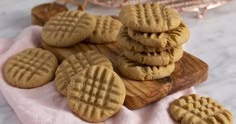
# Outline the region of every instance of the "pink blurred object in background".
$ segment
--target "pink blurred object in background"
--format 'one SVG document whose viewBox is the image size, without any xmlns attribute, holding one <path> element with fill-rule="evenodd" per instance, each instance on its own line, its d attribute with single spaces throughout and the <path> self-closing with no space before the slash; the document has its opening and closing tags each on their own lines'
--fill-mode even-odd
<svg viewBox="0 0 236 124">
<path fill-rule="evenodd" d="M 92 3 L 106 7 L 110 7 L 119 8 L 125 5 L 130 4 L 134 4 L 140 2 L 144 3 L 145 2 L 149 1 L 153 2 L 157 2 L 163 5 L 167 5 L 174 8 L 178 11 L 193 12 L 197 12 L 197 17 L 200 18 L 201 18 L 206 14 L 207 10 L 218 7 L 232 0 L 87 0 L 91 3 Z"/>
</svg>

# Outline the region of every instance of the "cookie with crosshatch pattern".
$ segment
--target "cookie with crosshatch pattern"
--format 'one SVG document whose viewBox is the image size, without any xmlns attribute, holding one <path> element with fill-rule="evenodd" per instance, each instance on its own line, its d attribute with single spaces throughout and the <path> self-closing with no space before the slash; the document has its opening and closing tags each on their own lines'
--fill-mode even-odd
<svg viewBox="0 0 236 124">
<path fill-rule="evenodd" d="M 54 78 L 54 74 L 58 65 L 58 62 L 55 56 L 50 52 L 46 50 L 44 50 L 40 48 L 29 48 L 11 57 L 6 63 L 4 67 L 4 72 L 5 78 L 10 85 L 21 88 L 33 88 L 41 86 L 49 82 Z"/>
<path fill-rule="evenodd" d="M 177 99 L 170 104 L 170 113 L 174 120 L 175 120 L 181 123 L 182 124 L 231 124 L 233 123 L 232 114 L 221 105 L 212 99 L 208 97 L 201 97 L 196 94 L 194 94 L 187 96 L 183 96 L 178 99 Z"/>
<path fill-rule="evenodd" d="M 95 29 L 91 35 L 90 35 L 88 39 L 89 39 L 88 42 L 97 44 L 108 43 L 114 42 L 116 41 L 116 37 L 122 24 L 121 23 L 120 21 L 109 16 L 96 16 L 96 25 Z"/>
<path fill-rule="evenodd" d="M 175 64 L 174 63 L 168 64 L 170 65 L 158 66 L 151 66 L 140 64 L 129 59 L 123 55 L 121 55 L 118 60 L 118 69 L 122 75 L 130 79 L 137 80 L 153 80 L 163 78 L 168 76 L 173 72 L 175 68 Z"/>
<path fill-rule="evenodd" d="M 123 104 L 126 94 L 125 86 L 119 76 L 112 70 L 103 66 L 91 66 L 80 73 L 74 76 L 73 80 L 70 82 L 68 86 L 67 99 L 69 106 L 73 113 L 80 117 L 82 119 L 89 122 L 101 122 L 107 119 L 116 113 L 120 110 Z"/>
<path fill-rule="evenodd" d="M 157 52 L 152 52 L 148 53 L 144 52 L 136 52 L 125 50 L 123 52 L 125 56 L 131 60 L 136 62 L 139 63 L 149 65 L 155 66 L 168 65 L 168 64 L 176 62 L 182 58 L 184 52 L 182 46 L 178 46 L 178 47 Z"/>
<path fill-rule="evenodd" d="M 112 64 L 109 60 L 108 58 L 107 58 L 103 55 L 95 51 L 88 51 L 86 52 L 80 52 L 76 54 L 74 54 L 66 58 L 59 66 L 56 71 L 56 76 L 55 81 L 57 90 L 63 95 L 66 96 L 67 94 L 67 87 L 72 77 L 84 69 L 92 65 L 98 65 L 105 66 L 111 69 L 113 69 Z"/>
<path fill-rule="evenodd" d="M 182 23 L 176 28 L 172 30 L 165 32 L 151 33 L 135 31 L 131 29 L 128 29 L 128 33 L 131 38 L 137 41 L 146 46 L 160 48 L 162 49 L 167 47 L 171 48 L 179 46 L 183 44 L 188 41 L 190 34 L 189 30 L 185 23 L 184 22 L 180 22 Z"/>
<path fill-rule="evenodd" d="M 95 17 L 83 11 L 66 11 L 68 12 L 63 12 L 58 14 L 50 19 L 45 25 L 43 28 L 42 35 L 43 41 L 47 44 L 56 47 L 65 47 L 73 45 L 85 39 L 94 31 L 96 23 L 96 21 Z"/>
<path fill-rule="evenodd" d="M 123 7 L 120 12 L 119 17 L 121 22 L 127 27 L 131 29 L 136 31 L 147 32 L 162 32 L 170 30 L 176 28 L 180 25 L 181 19 L 179 15 L 175 10 L 171 8 L 166 6 L 162 6 L 157 3 L 152 3 L 148 2 L 144 4 L 141 4 L 141 3 L 134 5 L 128 5 Z"/>
<path fill-rule="evenodd" d="M 157 52 L 162 51 L 166 49 L 171 49 L 169 48 L 162 48 L 152 47 L 146 46 L 135 40 L 131 38 L 128 34 L 128 28 L 124 26 L 121 26 L 121 27 L 116 39 L 118 43 L 121 47 L 130 51 L 137 52 Z"/>
</svg>

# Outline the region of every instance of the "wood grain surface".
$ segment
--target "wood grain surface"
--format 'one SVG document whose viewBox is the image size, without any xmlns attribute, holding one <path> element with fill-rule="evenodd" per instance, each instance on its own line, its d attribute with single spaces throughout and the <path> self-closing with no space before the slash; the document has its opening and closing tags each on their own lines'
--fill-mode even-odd
<svg viewBox="0 0 236 124">
<path fill-rule="evenodd" d="M 190 87 L 200 83 L 206 80 L 208 76 L 208 65 L 199 59 L 186 52 L 184 54 L 181 60 L 176 63 L 176 68 L 174 72 L 168 77 L 156 80 L 150 81 L 137 81 L 128 79 L 122 76 L 117 69 L 117 61 L 118 57 L 122 52 L 122 48 L 116 43 L 112 43 L 108 44 L 100 45 L 81 43 L 75 45 L 70 47 L 64 48 L 57 48 L 49 46 L 42 42 L 42 47 L 50 51 L 55 54 L 60 61 L 72 54 L 89 50 L 95 50 L 101 53 L 110 59 L 113 64 L 114 70 L 119 74 L 122 79 L 124 84 L 125 84 L 127 93 L 124 105 L 130 109 L 137 109 L 157 101 L 166 96 L 173 93 Z"/>
</svg>

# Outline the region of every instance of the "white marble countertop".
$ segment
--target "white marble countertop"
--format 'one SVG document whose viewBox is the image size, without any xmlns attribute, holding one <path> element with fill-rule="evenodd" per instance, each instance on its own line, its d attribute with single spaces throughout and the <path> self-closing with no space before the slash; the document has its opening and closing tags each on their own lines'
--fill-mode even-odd
<svg viewBox="0 0 236 124">
<path fill-rule="evenodd" d="M 236 115 L 236 89 L 236 37 L 236 1 L 233 0 L 228 4 L 210 11 L 207 14 L 203 19 L 199 20 L 192 14 L 181 14 L 183 18 L 188 25 L 190 29 L 191 33 L 191 37 L 189 42 L 185 46 L 185 50 L 201 59 L 206 62 L 209 66 L 209 76 L 207 81 L 202 84 L 195 86 L 197 93 L 204 96 L 209 96 L 216 100 Z M 0 5 L 0 38 L 14 38 L 18 34 L 26 27 L 31 25 L 31 19 L 30 12 L 32 7 L 36 5 L 42 3 L 50 1 L 48 0 L 5 0 L 1 0 Z M 0 94 L 0 124 L 19 124 L 21 123 L 14 112 L 6 102 L 4 97 Z M 88 11 L 92 13 L 101 14 L 106 14 L 110 15 L 119 13 L 118 10 L 114 10 L 103 8 L 93 5 L 88 5 Z"/>
</svg>

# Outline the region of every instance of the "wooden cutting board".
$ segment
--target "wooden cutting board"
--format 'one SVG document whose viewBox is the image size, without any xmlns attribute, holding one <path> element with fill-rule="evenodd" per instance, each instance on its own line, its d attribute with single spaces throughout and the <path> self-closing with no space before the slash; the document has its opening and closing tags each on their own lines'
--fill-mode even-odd
<svg viewBox="0 0 236 124">
<path fill-rule="evenodd" d="M 117 62 L 118 56 L 122 53 L 122 49 L 117 43 L 113 43 L 104 45 L 96 45 L 92 44 L 80 43 L 70 47 L 64 48 L 57 48 L 49 46 L 43 43 L 42 46 L 43 48 L 48 50 L 55 54 L 60 61 L 72 54 L 79 52 L 83 52 L 89 50 L 95 50 L 101 53 L 109 58 L 113 64 L 115 71 L 119 74 L 123 81 L 125 85 L 127 93 L 124 105 L 130 109 L 137 109 L 154 102 L 159 100 L 164 97 L 175 92 L 185 89 L 200 83 L 206 80 L 208 76 L 208 65 L 201 60 L 197 58 L 186 52 L 184 54 L 181 60 L 176 63 L 176 67 L 174 72 L 168 77 L 161 79 L 150 81 L 137 81 L 128 79 L 122 76 L 117 69 Z"/>
</svg>

